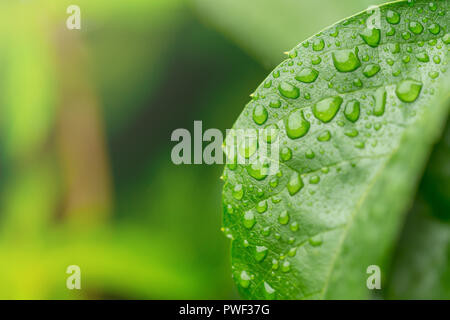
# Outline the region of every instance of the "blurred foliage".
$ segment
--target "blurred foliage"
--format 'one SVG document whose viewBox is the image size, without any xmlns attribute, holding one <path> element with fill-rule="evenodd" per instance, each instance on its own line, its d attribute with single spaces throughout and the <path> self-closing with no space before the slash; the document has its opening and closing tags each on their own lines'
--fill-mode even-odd
<svg viewBox="0 0 450 320">
<path fill-rule="evenodd" d="M 281 60 L 281 53 L 325 26 L 372 4 L 358 0 L 328 1 L 328 9 L 318 8 L 314 1 L 279 0 L 255 2 L 183 0 L 59 0 L 13 1 L 0 1 L 0 240 L 0 298 L 129 298 L 216 299 L 237 297 L 230 275 L 228 242 L 221 232 L 221 199 L 220 166 L 174 166 L 170 160 L 170 133 L 177 128 L 192 128 L 194 120 L 203 120 L 204 128 L 229 129 L 253 90 L 265 74 L 263 66 L 272 65 Z M 79 4 L 82 15 L 82 31 L 68 31 L 65 26 L 68 4 Z M 82 273 L 82 291 L 66 290 L 66 267 L 71 264 L 80 265 Z M 274 44 L 261 49 L 263 43 Z"/>
</svg>

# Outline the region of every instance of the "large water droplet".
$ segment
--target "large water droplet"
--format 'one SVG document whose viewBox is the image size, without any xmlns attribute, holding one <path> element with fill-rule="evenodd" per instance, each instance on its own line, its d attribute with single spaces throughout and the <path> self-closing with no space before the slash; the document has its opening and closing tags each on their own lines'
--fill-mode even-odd
<svg viewBox="0 0 450 320">
<path fill-rule="evenodd" d="M 263 261 L 267 255 L 268 251 L 268 248 L 264 246 L 256 246 L 255 253 L 255 259 L 259 262 Z"/>
<path fill-rule="evenodd" d="M 303 136 L 308 132 L 310 127 L 310 123 L 306 120 L 304 116 L 303 111 L 299 110 L 295 110 L 290 114 L 286 120 L 285 124 L 286 128 L 286 132 L 289 138 L 294 139 L 295 139 L 299 138 Z"/>
<path fill-rule="evenodd" d="M 365 76 L 368 78 L 372 77 L 377 74 L 380 70 L 380 66 L 376 64 L 369 64 L 364 68 L 363 72 L 364 76 Z"/>
<path fill-rule="evenodd" d="M 334 96 L 336 97 L 332 97 L 326 98 L 320 101 L 313 106 L 313 113 L 316 118 L 325 123 L 326 123 L 332 120 L 337 113 L 343 101 L 343 99 L 339 96 Z"/>
<path fill-rule="evenodd" d="M 373 114 L 376 116 L 380 116 L 384 114 L 385 110 L 387 94 L 385 88 L 383 87 L 381 87 L 377 89 L 374 96 L 375 100 L 375 105 L 373 109 Z"/>
<path fill-rule="evenodd" d="M 289 181 L 287 185 L 287 188 L 290 195 L 292 196 L 294 195 L 301 190 L 304 185 L 303 181 L 298 173 L 299 172 L 294 172 L 291 176 Z"/>
<path fill-rule="evenodd" d="M 312 68 L 303 68 L 295 77 L 295 79 L 301 82 L 307 83 L 311 83 L 315 81 L 317 78 L 319 73 L 318 72 L 318 71 Z"/>
<path fill-rule="evenodd" d="M 350 100 L 346 105 L 344 110 L 344 114 L 347 119 L 352 122 L 356 122 L 359 118 L 360 112 L 360 102 L 356 100 Z"/>
<path fill-rule="evenodd" d="M 292 85 L 289 83 L 284 81 L 282 82 L 281 82 L 278 88 L 281 95 L 287 98 L 295 99 L 299 97 L 300 95 L 299 89 L 293 85 Z"/>
<path fill-rule="evenodd" d="M 363 33 L 360 34 L 365 43 L 372 47 L 376 47 L 379 45 L 381 36 L 381 32 L 380 29 L 374 28 L 370 29 L 366 29 Z"/>
<path fill-rule="evenodd" d="M 422 85 L 422 83 L 418 81 L 410 79 L 406 79 L 399 83 L 396 87 L 396 91 L 395 91 L 397 96 L 401 101 L 406 102 L 408 103 L 413 102 L 417 99 L 421 91 Z"/>
<path fill-rule="evenodd" d="M 429 32 L 435 35 L 439 34 L 440 30 L 440 25 L 435 23 L 431 24 L 428 28 Z"/>
<path fill-rule="evenodd" d="M 266 122 L 266 121 L 268 117 L 268 113 L 265 107 L 260 105 L 258 105 L 254 108 L 253 115 L 253 119 L 256 124 L 261 125 Z"/>
<path fill-rule="evenodd" d="M 243 219 L 243 223 L 245 228 L 250 229 L 254 226 L 256 222 L 253 212 L 249 211 L 248 211 L 244 214 Z"/>
<path fill-rule="evenodd" d="M 358 49 L 353 50 L 349 49 L 350 50 L 342 50 L 336 51 L 332 53 L 332 57 L 334 65 L 339 72 L 350 72 L 355 70 L 360 67 L 361 63 L 358 56 Z"/>
</svg>

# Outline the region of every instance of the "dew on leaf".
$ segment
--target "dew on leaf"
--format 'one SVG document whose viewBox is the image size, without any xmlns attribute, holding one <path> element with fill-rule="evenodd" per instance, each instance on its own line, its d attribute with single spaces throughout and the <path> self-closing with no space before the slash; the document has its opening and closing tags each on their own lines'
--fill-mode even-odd
<svg viewBox="0 0 450 320">
<path fill-rule="evenodd" d="M 281 212 L 278 218 L 279 223 L 283 225 L 289 224 L 288 223 L 290 218 L 288 213 L 286 210 Z"/>
<path fill-rule="evenodd" d="M 373 110 L 373 114 L 376 116 L 380 116 L 384 114 L 385 110 L 387 94 L 386 91 L 384 87 L 381 87 L 376 90 L 374 97 L 375 99 L 375 104 Z"/>
<path fill-rule="evenodd" d="M 287 185 L 287 189 L 290 195 L 292 196 L 299 192 L 302 188 L 304 186 L 303 181 L 298 172 L 294 172 L 291 176 Z"/>
<path fill-rule="evenodd" d="M 285 126 L 286 128 L 286 132 L 289 138 L 294 139 L 296 139 L 302 137 L 308 132 L 310 127 L 310 123 L 305 118 L 302 110 L 296 110 L 292 112 L 291 113 L 286 120 Z"/>
<path fill-rule="evenodd" d="M 406 79 L 397 84 L 395 92 L 397 96 L 401 101 L 409 103 L 413 102 L 419 97 L 422 87 L 422 83 L 418 81 L 410 79 Z"/>
<path fill-rule="evenodd" d="M 243 219 L 243 223 L 245 228 L 250 229 L 254 226 L 256 222 L 253 212 L 249 211 L 248 211 L 244 214 Z"/>
<path fill-rule="evenodd" d="M 368 64 L 365 68 L 364 66 L 363 72 L 364 76 L 365 76 L 368 78 L 372 77 L 377 74 L 380 70 L 380 66 L 376 64 Z"/>
<path fill-rule="evenodd" d="M 253 115 L 253 119 L 256 124 L 260 125 L 266 122 L 268 117 L 268 113 L 265 107 L 260 105 L 258 105 L 254 108 Z"/>
<path fill-rule="evenodd" d="M 257 262 L 262 262 L 265 258 L 266 257 L 268 252 L 268 248 L 264 246 L 256 246 L 255 251 L 255 258 Z"/>
<path fill-rule="evenodd" d="M 408 26 L 408 29 L 413 33 L 417 35 L 421 34 L 423 30 L 423 27 L 421 23 L 420 22 L 412 21 L 411 21 Z"/>
<path fill-rule="evenodd" d="M 386 14 L 386 19 L 388 23 L 393 24 L 398 24 L 400 21 L 400 14 L 395 11 L 391 10 L 388 10 Z"/>
<path fill-rule="evenodd" d="M 360 111 L 360 102 L 356 100 L 352 100 L 348 102 L 347 101 L 344 111 L 344 115 L 348 121 L 355 122 L 359 119 Z"/>
<path fill-rule="evenodd" d="M 236 200 L 240 200 L 242 199 L 244 194 L 244 190 L 242 184 L 238 184 L 233 188 L 232 195 Z"/>
<path fill-rule="evenodd" d="M 280 152 L 280 154 L 281 160 L 285 162 L 291 159 L 292 157 L 292 153 L 291 149 L 287 147 L 283 147 Z"/>
<path fill-rule="evenodd" d="M 307 83 L 311 83 L 315 81 L 317 78 L 319 73 L 318 72 L 318 71 L 312 68 L 303 68 L 295 77 L 295 79 L 301 82 Z"/>
<path fill-rule="evenodd" d="M 326 98 L 320 101 L 313 106 L 313 113 L 316 118 L 321 121 L 325 123 L 329 122 L 334 118 L 338 111 L 343 101 L 343 99 L 339 96 L 336 96 L 332 97 Z"/>
<path fill-rule="evenodd" d="M 381 37 L 381 33 L 380 29 L 374 28 L 370 29 L 365 29 L 365 31 L 364 32 L 360 34 L 365 43 L 369 45 L 371 47 L 376 47 L 379 45 Z"/>
<path fill-rule="evenodd" d="M 300 95 L 300 92 L 298 88 L 291 84 L 287 82 L 284 81 L 280 83 L 278 88 L 281 95 L 287 98 L 293 99 L 297 99 Z"/>
<path fill-rule="evenodd" d="M 358 50 L 356 49 L 354 50 L 348 49 L 346 50 L 342 50 L 336 51 L 332 53 L 332 57 L 335 68 L 340 72 L 351 72 L 355 70 L 360 67 L 361 63 L 358 56 Z"/>
</svg>

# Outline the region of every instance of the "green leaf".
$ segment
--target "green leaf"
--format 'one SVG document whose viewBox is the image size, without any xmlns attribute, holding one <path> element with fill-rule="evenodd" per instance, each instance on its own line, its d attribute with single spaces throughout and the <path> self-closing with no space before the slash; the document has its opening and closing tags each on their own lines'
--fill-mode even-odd
<svg viewBox="0 0 450 320">
<path fill-rule="evenodd" d="M 387 292 L 387 297 L 398 299 L 450 299 L 450 172 L 448 168 L 448 159 L 450 159 L 450 125 L 448 122 L 446 132 L 434 149 L 420 186 L 417 199 L 405 225 L 395 258 L 392 272 L 390 276 L 391 280 Z"/>
<path fill-rule="evenodd" d="M 433 143 L 440 136 L 448 111 L 448 90 L 450 86 L 447 71 L 449 41 L 447 12 L 449 1 L 436 2 L 431 7 L 427 1 L 401 1 L 384 5 L 370 12 L 364 12 L 344 20 L 302 43 L 290 52 L 290 58 L 279 65 L 256 91 L 235 124 L 233 129 L 258 129 L 268 126 L 279 128 L 280 162 L 275 152 L 270 155 L 271 164 L 279 165 L 279 171 L 271 175 L 255 174 L 256 166 L 228 164 L 224 174 L 223 206 L 224 210 L 224 231 L 232 240 L 232 273 L 242 297 L 249 298 L 315 299 L 320 298 L 368 298 L 372 292 L 366 285 L 368 266 L 378 264 L 384 276 L 405 211 L 414 193 L 421 172 Z M 265 108 L 268 116 L 263 125 L 257 125 L 253 119 L 253 110 Z M 305 76 L 307 69 L 317 71 L 318 77 L 312 82 L 296 80 L 296 75 Z M 432 25 L 440 25 L 439 33 L 429 31 Z M 248 160 L 255 160 L 261 153 L 259 149 Z M 377 72 L 370 71 L 374 66 L 380 67 Z M 424 27 L 420 33 L 417 27 L 419 23 Z M 375 19 L 375 29 L 369 24 Z M 391 18 L 398 14 L 400 21 Z"/>
</svg>

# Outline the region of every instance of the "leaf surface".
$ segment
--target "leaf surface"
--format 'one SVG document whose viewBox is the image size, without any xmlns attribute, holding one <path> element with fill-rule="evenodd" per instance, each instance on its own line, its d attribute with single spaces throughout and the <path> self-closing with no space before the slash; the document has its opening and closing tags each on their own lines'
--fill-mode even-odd
<svg viewBox="0 0 450 320">
<path fill-rule="evenodd" d="M 383 276 L 407 207 L 413 195 L 423 167 L 432 146 L 441 133 L 448 111 L 448 94 L 449 84 L 447 70 L 449 36 L 447 18 L 449 2 L 401 1 L 384 5 L 369 12 L 364 12 L 344 20 L 303 42 L 291 51 L 288 59 L 279 65 L 259 87 L 235 124 L 234 129 L 278 128 L 279 157 L 273 152 L 268 159 L 279 166 L 279 171 L 263 176 L 253 165 L 228 163 L 224 173 L 225 184 L 223 189 L 224 231 L 232 240 L 232 273 L 242 296 L 246 298 L 289 299 L 368 298 L 372 292 L 366 287 L 367 269 L 371 264 L 380 266 Z M 236 148 L 254 164 L 260 153 L 251 148 L 243 149 Z M 257 146 L 264 146 L 260 137 Z"/>
</svg>

